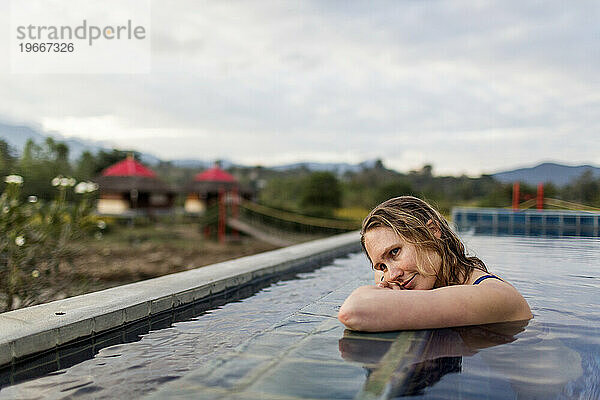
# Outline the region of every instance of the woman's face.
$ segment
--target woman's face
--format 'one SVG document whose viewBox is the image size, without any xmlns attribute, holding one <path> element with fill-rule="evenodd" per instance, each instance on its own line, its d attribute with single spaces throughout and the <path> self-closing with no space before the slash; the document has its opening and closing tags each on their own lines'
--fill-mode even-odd
<svg viewBox="0 0 600 400">
<path fill-rule="evenodd" d="M 366 232 L 364 236 L 367 254 L 372 263 L 376 273 L 376 281 L 397 282 L 390 285 L 391 289 L 406 289 L 426 290 L 434 288 L 437 273 L 441 265 L 441 259 L 437 253 L 433 251 L 420 249 L 405 240 L 388 227 L 376 227 Z M 424 252 L 421 259 L 427 264 L 423 266 L 428 275 L 420 274 L 417 268 L 417 252 Z"/>
</svg>

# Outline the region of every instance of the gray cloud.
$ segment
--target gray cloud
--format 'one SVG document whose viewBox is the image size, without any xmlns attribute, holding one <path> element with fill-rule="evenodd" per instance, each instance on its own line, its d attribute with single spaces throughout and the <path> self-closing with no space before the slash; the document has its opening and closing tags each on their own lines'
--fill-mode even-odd
<svg viewBox="0 0 600 400">
<path fill-rule="evenodd" d="M 405 171 L 432 162 L 439 172 L 472 174 L 551 159 L 570 163 L 585 162 L 600 163 L 600 141 L 595 140 L 600 123 L 598 66 L 597 27 L 600 5 L 590 0 L 567 5 L 559 1 L 529 3 L 481 1 L 299 2 L 152 2 L 152 73 L 147 75 L 10 75 L 5 63 L 0 74 L 0 118 L 42 124 L 65 134 L 104 139 L 149 151 L 163 157 L 223 157 L 261 163 L 331 158 L 348 162 L 381 155 L 388 164 Z"/>
</svg>

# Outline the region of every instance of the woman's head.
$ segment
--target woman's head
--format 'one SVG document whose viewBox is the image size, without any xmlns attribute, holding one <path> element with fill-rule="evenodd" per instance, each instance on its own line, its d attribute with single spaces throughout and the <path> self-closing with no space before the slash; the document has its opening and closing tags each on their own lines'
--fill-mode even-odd
<svg viewBox="0 0 600 400">
<path fill-rule="evenodd" d="M 361 244 L 373 264 L 372 255 L 367 251 L 367 247 L 372 248 L 365 240 L 377 240 L 376 236 L 366 234 L 373 230 L 384 231 L 376 228 L 389 228 L 404 241 L 415 246 L 416 250 L 416 268 L 423 277 L 435 277 L 434 287 L 438 287 L 465 283 L 474 268 L 486 270 L 485 264 L 476 257 L 466 257 L 464 246 L 456 234 L 451 230 L 447 221 L 431 206 L 423 200 L 410 196 L 402 196 L 387 200 L 374 208 L 364 220 L 361 231 Z"/>
</svg>

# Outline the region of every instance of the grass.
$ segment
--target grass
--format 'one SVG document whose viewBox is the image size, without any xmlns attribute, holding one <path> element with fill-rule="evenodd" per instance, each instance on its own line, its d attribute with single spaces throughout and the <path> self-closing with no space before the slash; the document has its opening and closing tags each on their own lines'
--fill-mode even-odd
<svg viewBox="0 0 600 400">
<path fill-rule="evenodd" d="M 69 297 L 173 273 L 184 271 L 227 260 L 271 250 L 276 247 L 248 237 L 242 237 L 237 241 L 229 241 L 223 244 L 204 238 L 196 223 L 166 223 L 165 222 L 132 227 L 110 223 L 105 234 L 100 237 L 88 238 L 73 245 L 76 255 L 69 264 L 60 266 L 60 290 L 53 300 Z"/>
</svg>

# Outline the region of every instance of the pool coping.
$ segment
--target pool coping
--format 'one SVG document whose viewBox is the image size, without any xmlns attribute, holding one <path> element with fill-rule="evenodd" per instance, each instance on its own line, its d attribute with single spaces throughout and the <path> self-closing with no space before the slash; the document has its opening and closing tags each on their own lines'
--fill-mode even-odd
<svg viewBox="0 0 600 400">
<path fill-rule="evenodd" d="M 0 314 L 0 367 L 27 356 L 52 349 L 82 337 L 86 337 L 152 316 L 186 304 L 194 302 L 243 285 L 251 281 L 281 274 L 313 264 L 321 264 L 327 260 L 360 250 L 359 233 L 355 231 L 308 242 L 164 276 L 52 302 L 7 312 Z"/>
</svg>

